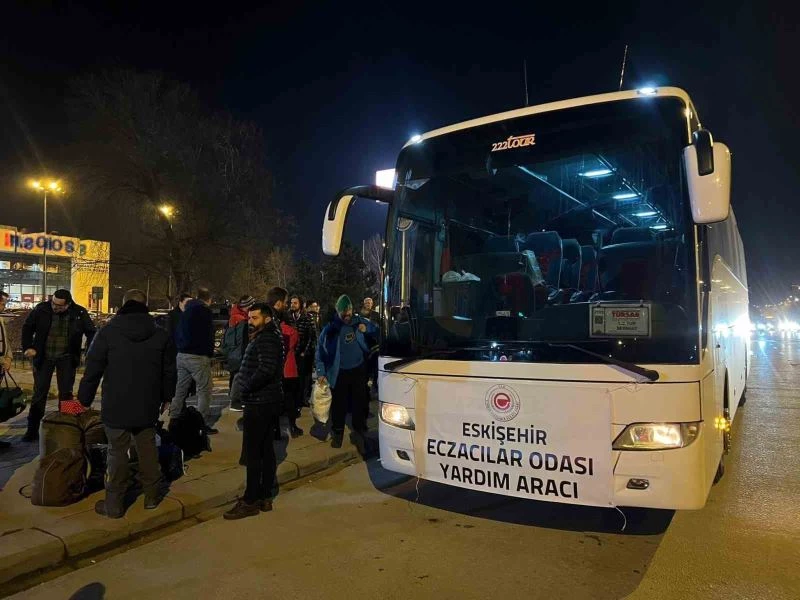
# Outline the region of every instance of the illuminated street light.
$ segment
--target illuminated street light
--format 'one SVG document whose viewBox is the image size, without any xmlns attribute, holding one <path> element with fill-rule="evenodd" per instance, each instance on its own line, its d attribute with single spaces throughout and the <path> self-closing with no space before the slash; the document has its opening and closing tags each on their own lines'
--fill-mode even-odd
<svg viewBox="0 0 800 600">
<path fill-rule="evenodd" d="M 59 180 L 50 179 L 46 181 L 40 180 L 29 180 L 29 187 L 43 194 L 43 204 L 44 208 L 43 215 L 43 232 L 45 240 L 43 251 L 42 269 L 43 273 L 42 280 L 42 300 L 46 300 L 47 296 L 47 251 L 49 243 L 47 235 L 47 197 L 48 193 L 63 193 L 63 189 Z"/>
<path fill-rule="evenodd" d="M 159 212 L 165 217 L 169 225 L 169 268 L 168 284 L 167 297 L 169 298 L 170 306 L 172 303 L 172 283 L 174 268 L 173 237 L 172 239 L 172 218 L 175 214 L 175 210 L 173 206 L 165 203 L 158 207 Z"/>
</svg>

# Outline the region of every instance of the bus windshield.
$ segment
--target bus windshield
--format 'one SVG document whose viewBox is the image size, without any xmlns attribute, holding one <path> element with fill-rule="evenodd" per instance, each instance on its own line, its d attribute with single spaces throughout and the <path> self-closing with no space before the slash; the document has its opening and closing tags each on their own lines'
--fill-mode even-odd
<svg viewBox="0 0 800 600">
<path fill-rule="evenodd" d="M 437 360 L 482 360 L 556 362 L 599 362 L 581 349 L 626 361 L 652 363 L 697 363 L 698 355 L 697 278 L 695 274 L 694 233 L 681 166 L 682 149 L 689 143 L 688 109 L 679 98 L 659 97 L 615 101 L 520 117 L 447 133 L 405 147 L 398 160 L 396 197 L 390 213 L 384 286 L 387 320 L 384 354 L 401 357 L 428 355 Z"/>
</svg>

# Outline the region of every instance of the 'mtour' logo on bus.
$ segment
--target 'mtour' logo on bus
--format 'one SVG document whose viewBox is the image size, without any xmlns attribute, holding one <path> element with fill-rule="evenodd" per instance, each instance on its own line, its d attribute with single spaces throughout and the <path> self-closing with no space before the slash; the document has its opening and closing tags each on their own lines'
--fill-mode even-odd
<svg viewBox="0 0 800 600">
<path fill-rule="evenodd" d="M 506 140 L 492 144 L 492 148 L 491 152 L 501 151 L 535 145 L 535 134 L 527 134 L 516 136 L 511 136 Z"/>
<path fill-rule="evenodd" d="M 489 389 L 486 395 L 485 400 L 486 408 L 497 421 L 506 422 L 513 420 L 519 414 L 521 406 L 519 397 L 515 390 L 505 385 L 500 384 Z"/>
</svg>

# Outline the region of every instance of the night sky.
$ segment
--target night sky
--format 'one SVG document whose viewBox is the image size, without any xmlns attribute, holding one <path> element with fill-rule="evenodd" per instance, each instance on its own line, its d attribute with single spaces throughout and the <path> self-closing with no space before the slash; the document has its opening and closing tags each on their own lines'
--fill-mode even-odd
<svg viewBox="0 0 800 600">
<path fill-rule="evenodd" d="M 391 168 L 400 148 L 413 133 L 524 105 L 522 62 L 527 57 L 530 104 L 617 90 L 624 45 L 630 46 L 625 88 L 647 84 L 680 86 L 690 92 L 705 127 L 731 147 L 734 157 L 734 205 L 747 252 L 752 300 L 760 302 L 787 296 L 790 283 L 800 283 L 798 253 L 800 224 L 798 127 L 800 108 L 798 17 L 760 3 L 718 2 L 700 10 L 657 3 L 560 3 L 564 10 L 529 1 L 524 9 L 498 2 L 453 4 L 393 2 L 364 4 L 283 2 L 251 10 L 216 4 L 207 12 L 194 2 L 179 9 L 167 4 L 128 3 L 119 8 L 83 8 L 65 3 L 23 2 L 2 8 L 0 84 L 0 223 L 40 228 L 40 205 L 21 187 L 26 174 L 57 169 L 66 137 L 64 96 L 68 79 L 76 75 L 116 66 L 158 70 L 195 85 L 208 105 L 260 123 L 265 132 L 277 185 L 275 202 L 297 216 L 297 253 L 317 257 L 323 207 L 340 188 L 373 181 L 376 169 Z M 383 228 L 383 212 L 375 206 L 363 208 L 361 222 L 348 233 L 354 241 Z M 77 224 L 66 208 L 55 211 L 53 228 L 64 234 L 84 235 L 92 219 Z"/>
</svg>

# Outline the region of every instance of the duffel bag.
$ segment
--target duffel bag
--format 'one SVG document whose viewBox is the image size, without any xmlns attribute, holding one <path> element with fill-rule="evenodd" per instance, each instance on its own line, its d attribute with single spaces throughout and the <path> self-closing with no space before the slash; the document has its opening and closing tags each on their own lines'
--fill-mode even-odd
<svg viewBox="0 0 800 600">
<path fill-rule="evenodd" d="M 85 495 L 87 482 L 87 460 L 82 448 L 61 448 L 46 456 L 41 460 L 33 479 L 31 499 L 32 504 L 39 506 L 65 506 L 79 501 Z"/>
<path fill-rule="evenodd" d="M 204 417 L 193 407 L 189 406 L 177 417 L 171 419 L 169 425 L 168 431 L 172 440 L 183 452 L 185 458 L 191 458 L 198 455 L 202 452 L 211 450 L 210 440 L 206 432 L 206 427 Z"/>
<path fill-rule="evenodd" d="M 2 373 L 2 385 L 0 385 L 0 422 L 8 420 L 22 413 L 25 408 L 25 402 L 22 390 L 10 374 L 0 369 Z M 13 383 L 13 387 L 9 386 L 8 378 Z"/>
<path fill-rule="evenodd" d="M 84 443 L 87 448 L 93 445 L 100 444 L 107 444 L 107 438 L 104 426 L 101 419 L 100 412 L 96 410 L 89 409 L 82 413 L 78 417 L 78 423 L 83 430 L 84 438 Z"/>
<path fill-rule="evenodd" d="M 78 415 L 72 415 L 54 411 L 45 415 L 40 424 L 40 460 L 60 449 L 76 449 L 82 452 L 84 447 L 84 441 L 83 429 L 80 424 Z"/>
</svg>

